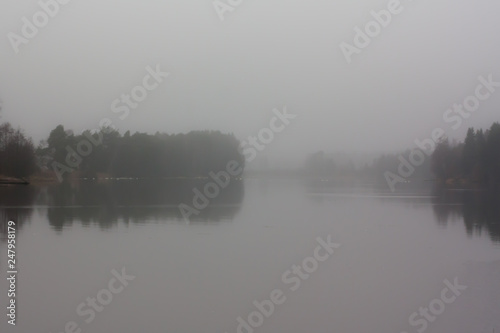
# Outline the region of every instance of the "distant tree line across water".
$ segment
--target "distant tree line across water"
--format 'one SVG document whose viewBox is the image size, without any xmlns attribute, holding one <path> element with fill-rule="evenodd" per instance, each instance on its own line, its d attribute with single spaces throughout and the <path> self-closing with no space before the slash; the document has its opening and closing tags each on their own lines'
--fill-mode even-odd
<svg viewBox="0 0 500 333">
<path fill-rule="evenodd" d="M 25 136 L 21 129 L 15 129 L 8 123 L 0 124 L 0 175 L 15 177 L 20 178 L 28 176 L 32 174 L 37 170 L 34 144 L 31 139 Z"/>
<path fill-rule="evenodd" d="M 480 129 L 469 128 L 464 142 L 456 143 L 450 143 L 449 140 L 445 139 L 438 143 L 432 155 L 432 163 L 431 167 L 434 174 L 440 181 L 446 181 L 450 182 L 459 181 L 470 183 L 475 183 L 485 185 L 495 185 L 500 183 L 500 123 L 494 123 L 488 130 L 484 131 Z"/>
<path fill-rule="evenodd" d="M 500 123 L 495 123 L 487 130 L 469 128 L 464 142 L 451 142 L 446 136 L 440 139 L 429 158 L 421 151 L 422 160 L 419 166 L 410 166 L 409 160 L 413 150 L 409 149 L 399 154 L 385 154 L 375 159 L 371 164 L 355 167 L 355 165 L 339 167 L 331 157 L 321 151 L 310 155 L 306 161 L 303 174 L 311 178 L 320 178 L 328 180 L 344 180 L 379 181 L 386 184 L 384 174 L 388 171 L 397 171 L 405 160 L 409 171 L 405 181 L 428 181 L 435 180 L 442 184 L 455 185 L 470 185 L 474 184 L 482 186 L 500 184 Z"/>
<path fill-rule="evenodd" d="M 235 160 L 244 168 L 244 158 L 238 149 L 240 142 L 231 134 L 224 134 L 218 131 L 195 131 L 184 134 L 173 134 L 157 133 L 153 135 L 139 132 L 132 134 L 128 131 L 122 136 L 118 131 L 107 128 L 102 129 L 96 133 L 86 131 L 79 135 L 75 135 L 70 131 L 66 131 L 63 126 L 59 124 L 50 134 L 46 142 L 37 149 L 38 156 L 49 156 L 48 160 L 45 164 L 50 165 L 51 169 L 57 173 L 71 172 L 76 169 L 82 177 L 95 177 L 100 173 L 116 177 L 136 177 L 140 178 L 169 177 L 190 177 L 205 176 L 211 171 L 224 170 L 228 161 Z"/>
<path fill-rule="evenodd" d="M 74 174 L 80 177 L 95 177 L 100 174 L 110 177 L 148 178 L 165 177 L 194 177 L 205 176 L 212 171 L 225 170 L 227 162 L 235 159 L 243 169 L 245 164 L 244 158 L 238 149 L 240 144 L 233 134 L 224 134 L 218 131 L 193 131 L 186 134 L 173 134 L 157 133 L 153 135 L 139 132 L 132 134 L 128 131 L 122 135 L 117 131 L 110 128 L 103 128 L 98 132 L 85 131 L 78 135 L 60 125 L 51 131 L 47 139 L 42 141 L 35 150 L 32 140 L 25 137 L 21 130 L 14 130 L 8 123 L 0 126 L 0 172 L 3 176 L 26 177 L 38 172 L 46 175 L 55 174 L 64 178 Z"/>
<path fill-rule="evenodd" d="M 35 148 L 33 142 L 19 129 L 15 129 L 8 123 L 0 124 L 0 176 L 27 177 L 35 173 L 57 175 L 64 178 L 70 175 L 91 178 L 99 176 L 133 178 L 205 177 L 211 172 L 225 170 L 228 162 L 235 159 L 243 169 L 246 162 L 239 148 L 241 142 L 232 134 L 224 134 L 218 131 L 195 131 L 184 134 L 170 134 L 162 133 L 150 134 L 137 132 L 132 134 L 128 131 L 122 135 L 118 131 L 111 128 L 102 128 L 97 132 L 84 131 L 79 136 L 59 125 Z M 474 184 L 487 185 L 500 183 L 500 123 L 495 123 L 487 130 L 469 128 L 464 142 L 451 142 L 446 138 L 441 138 L 431 156 L 412 172 L 409 180 L 437 180 L 442 183 L 455 184 Z M 303 176 L 311 178 L 338 179 L 381 180 L 383 173 L 389 170 L 396 170 L 401 162 L 401 158 L 410 154 L 411 149 L 401 154 L 382 155 L 369 165 L 358 167 L 351 165 L 339 167 L 329 155 L 319 152 L 309 156 L 303 169 L 289 172 L 291 176 Z"/>
</svg>

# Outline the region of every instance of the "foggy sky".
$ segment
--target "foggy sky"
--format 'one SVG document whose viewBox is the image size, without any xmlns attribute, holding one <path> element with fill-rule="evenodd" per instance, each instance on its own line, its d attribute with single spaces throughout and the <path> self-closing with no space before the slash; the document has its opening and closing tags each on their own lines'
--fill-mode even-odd
<svg viewBox="0 0 500 333">
<path fill-rule="evenodd" d="M 500 82 L 499 2 L 490 0 L 401 1 L 403 9 L 381 33 L 348 65 L 339 47 L 340 42 L 353 43 L 355 25 L 362 28 L 371 20 L 370 11 L 385 9 L 389 1 L 345 0 L 300 1 L 296 0 L 244 1 L 221 22 L 210 0 L 106 0 L 73 0 L 61 7 L 59 12 L 27 45 L 20 45 L 18 55 L 14 52 L 7 37 L 10 31 L 21 35 L 22 16 L 30 17 L 40 9 L 36 0 L 24 1 L 0 0 L 0 97 L 3 101 L 2 119 L 22 128 L 38 143 L 58 124 L 79 131 L 96 128 L 102 118 L 110 118 L 121 130 L 175 133 L 206 129 L 232 132 L 241 140 L 267 126 L 275 108 L 285 107 L 298 118 L 265 149 L 267 154 L 300 155 L 322 149 L 326 151 L 393 151 L 413 146 L 414 139 L 429 137 L 434 127 L 444 128 L 451 137 L 462 139 L 468 127 L 485 127 L 500 119 L 500 89 L 455 131 L 442 118 L 445 110 L 474 92 L 478 76 L 491 74 Z M 147 66 L 157 66 L 171 75 L 122 121 L 111 109 L 111 102 L 142 82 Z"/>
</svg>

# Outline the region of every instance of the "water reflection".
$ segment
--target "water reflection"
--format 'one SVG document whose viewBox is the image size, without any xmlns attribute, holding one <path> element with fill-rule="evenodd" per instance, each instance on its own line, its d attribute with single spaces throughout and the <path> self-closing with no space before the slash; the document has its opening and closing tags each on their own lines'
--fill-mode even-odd
<svg viewBox="0 0 500 333">
<path fill-rule="evenodd" d="M 425 209 L 431 204 L 437 223 L 442 226 L 446 226 L 450 223 L 457 222 L 464 223 L 466 232 L 471 237 L 475 235 L 480 236 L 486 231 L 493 242 L 500 242 L 500 189 L 478 190 L 454 190 L 436 186 L 429 182 L 401 184 L 395 192 L 388 191 L 387 186 L 381 187 L 377 185 L 357 186 L 345 186 L 329 182 L 316 180 L 305 182 L 304 187 L 310 200 L 318 204 L 328 203 L 332 201 L 343 202 L 355 199 L 375 199 L 383 203 L 393 203 L 414 208 Z"/>
<path fill-rule="evenodd" d="M 303 183 L 304 188 L 308 195 L 309 199 L 317 203 L 327 202 L 333 200 L 340 201 L 359 199 L 376 200 L 382 202 L 410 205 L 413 207 L 424 208 L 431 202 L 432 195 L 432 184 L 428 182 L 401 184 L 393 193 L 386 185 L 382 186 L 379 184 L 347 184 L 337 183 L 330 181 L 314 180 L 310 180 Z"/>
<path fill-rule="evenodd" d="M 0 212 L 4 221 L 10 219 L 20 224 L 31 219 L 35 206 L 45 211 L 50 224 L 55 230 L 60 231 L 65 227 L 77 222 L 85 226 L 96 225 L 104 229 L 108 229 L 121 223 L 126 224 L 170 220 L 187 223 L 179 209 L 179 204 L 184 203 L 193 207 L 194 187 L 203 192 L 204 186 L 208 181 L 203 179 L 178 179 L 174 180 L 111 180 L 106 182 L 84 181 L 76 183 L 65 183 L 40 187 L 32 186 L 20 187 L 0 188 Z M 244 195 L 244 184 L 242 180 L 232 180 L 226 188 L 220 190 L 220 194 L 214 198 L 209 200 L 208 206 L 200 211 L 198 215 L 194 214 L 190 216 L 188 223 L 212 223 L 227 220 L 232 220 L 239 211 Z"/>
<path fill-rule="evenodd" d="M 173 220 L 186 223 L 178 207 L 181 202 L 193 207 L 194 187 L 202 191 L 207 180 L 132 180 L 112 181 L 104 183 L 97 183 L 89 181 L 83 182 L 73 185 L 68 183 L 49 188 L 46 197 L 48 208 L 47 214 L 50 225 L 59 231 L 66 225 L 70 225 L 77 219 L 85 226 L 96 224 L 103 228 L 110 228 L 120 223 L 142 223 L 155 221 Z M 243 199 L 244 191 L 243 181 L 233 180 L 225 189 L 221 190 L 219 195 L 210 201 L 209 205 L 197 215 L 193 214 L 189 217 L 190 222 L 216 222 L 233 219 L 239 210 Z"/>
<path fill-rule="evenodd" d="M 174 180 L 117 180 L 100 183 L 93 181 L 84 181 L 77 183 L 67 183 L 45 186 L 10 186 L 0 187 L 0 218 L 4 221 L 15 220 L 19 230 L 33 218 L 34 212 L 38 210 L 41 215 L 46 216 L 51 226 L 58 231 L 75 223 L 87 226 L 95 225 L 103 229 L 108 229 L 121 224 L 125 225 L 168 221 L 182 224 L 186 223 L 178 207 L 182 203 L 193 206 L 193 188 L 203 189 L 208 180 L 200 179 L 178 179 Z M 425 186 L 417 188 L 403 187 L 395 194 L 375 186 L 340 186 L 323 182 L 318 183 L 306 182 L 304 187 L 308 195 L 308 199 L 319 204 L 327 203 L 333 200 L 342 202 L 361 198 L 399 205 L 407 205 L 424 209 L 431 205 L 438 224 L 444 226 L 454 222 L 464 223 L 468 236 L 480 235 L 486 232 L 494 242 L 500 242 L 500 190 L 454 190 Z M 215 223 L 234 219 L 240 210 L 244 195 L 244 182 L 240 180 L 232 180 L 228 187 L 221 191 L 218 196 L 210 200 L 210 204 L 197 215 L 192 215 L 188 223 Z M 5 240 L 6 234 L 6 223 L 0 223 L 0 239 Z M 269 190 L 267 182 L 259 183 L 260 192 L 264 193 Z"/>
<path fill-rule="evenodd" d="M 34 211 L 34 207 L 33 206 L 39 192 L 37 188 L 30 186 L 0 186 L 0 221 L 1 221 L 6 223 L 0 223 L 0 240 L 4 241 L 7 237 L 7 221 L 16 221 L 16 230 L 22 229 L 23 225 L 30 221 Z"/>
<path fill-rule="evenodd" d="M 480 235 L 484 232 L 488 233 L 493 242 L 500 242 L 500 189 L 480 190 L 452 190 L 440 188 L 434 188 L 433 210 L 438 223 L 445 226 L 449 223 L 456 221 L 458 218 L 462 218 L 464 222 L 466 231 L 469 236 Z"/>
</svg>

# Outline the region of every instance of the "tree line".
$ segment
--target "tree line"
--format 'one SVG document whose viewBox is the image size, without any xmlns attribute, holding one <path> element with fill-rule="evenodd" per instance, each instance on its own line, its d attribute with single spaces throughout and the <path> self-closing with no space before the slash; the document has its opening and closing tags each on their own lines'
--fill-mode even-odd
<svg viewBox="0 0 500 333">
<path fill-rule="evenodd" d="M 77 135 L 60 124 L 51 131 L 46 140 L 42 140 L 37 148 L 21 129 L 15 129 L 8 123 L 2 123 L 0 127 L 0 175 L 20 178 L 27 177 L 37 172 L 55 175 L 61 180 L 69 176 L 93 178 L 103 174 L 110 177 L 137 178 L 205 177 L 211 171 L 225 170 L 228 161 L 235 160 L 244 168 L 245 160 L 239 149 L 240 141 L 232 134 L 224 134 L 218 131 L 193 131 L 186 134 L 174 134 L 160 133 L 152 134 L 136 132 L 132 135 L 129 130 L 123 134 L 113 128 L 102 128 L 96 132 L 85 131 Z M 464 142 L 450 142 L 446 137 L 440 140 L 430 158 L 425 160 L 423 165 L 416 169 L 411 178 L 423 180 L 435 177 L 439 182 L 450 182 L 475 183 L 483 185 L 500 183 L 500 123 L 495 123 L 487 130 L 469 128 Z M 319 177 L 344 176 L 366 179 L 375 179 L 384 171 L 395 169 L 400 162 L 397 154 L 381 156 L 370 165 L 359 168 L 338 168 L 332 159 L 321 151 L 308 157 L 304 170 L 306 175 Z M 403 156 L 410 154 L 408 150 Z"/>
<path fill-rule="evenodd" d="M 500 123 L 494 123 L 488 130 L 484 131 L 480 129 L 469 128 L 464 142 L 450 142 L 447 138 L 443 138 L 437 145 L 432 155 L 431 162 L 431 168 L 433 173 L 439 181 L 451 183 L 455 181 L 459 181 L 467 183 L 475 183 L 483 185 L 496 185 L 500 183 Z"/>
<path fill-rule="evenodd" d="M 0 175 L 9 176 L 19 178 L 27 177 L 32 174 L 37 170 L 36 163 L 35 148 L 31 138 L 26 137 L 21 129 L 14 129 L 10 123 L 0 124 Z"/>
<path fill-rule="evenodd" d="M 411 155 L 416 149 L 408 149 L 401 153 L 385 154 L 362 166 L 340 167 L 333 158 L 321 151 L 310 155 L 306 159 L 302 174 L 307 177 L 327 179 L 337 181 L 344 180 L 387 183 L 387 179 L 383 175 L 388 171 L 395 171 L 400 169 L 403 163 L 409 175 L 404 175 L 405 182 L 421 182 L 434 180 L 441 184 L 458 185 L 469 185 L 476 184 L 484 187 L 500 184 L 500 123 L 494 123 L 488 130 L 469 128 L 464 142 L 451 141 L 446 137 L 441 138 L 428 158 L 421 152 L 421 159 L 418 166 L 410 165 Z"/>
<path fill-rule="evenodd" d="M 34 147 L 32 140 L 26 137 L 21 129 L 15 130 L 7 123 L 0 125 L 0 174 L 4 176 L 26 177 L 38 172 L 47 175 L 55 175 L 62 180 L 72 175 L 76 177 L 95 177 L 102 175 L 113 177 L 144 178 L 169 177 L 203 177 L 212 171 L 225 170 L 227 162 L 234 159 L 244 168 L 244 158 L 238 149 L 240 143 L 233 134 L 224 134 L 219 131 L 193 131 L 186 134 L 172 134 L 160 133 L 152 134 L 136 132 L 132 134 L 128 131 L 122 135 L 118 131 L 111 128 L 102 128 L 96 132 L 85 131 L 77 136 L 73 131 L 65 129 L 63 125 L 59 125 L 51 131 L 47 139 L 41 141 L 37 148 Z"/>
</svg>

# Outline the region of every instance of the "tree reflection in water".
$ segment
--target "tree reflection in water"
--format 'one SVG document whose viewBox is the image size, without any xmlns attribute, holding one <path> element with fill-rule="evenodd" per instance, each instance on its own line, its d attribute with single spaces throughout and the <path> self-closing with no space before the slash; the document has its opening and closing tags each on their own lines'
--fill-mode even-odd
<svg viewBox="0 0 500 333">
<path fill-rule="evenodd" d="M 434 188 L 433 210 L 438 223 L 442 225 L 446 225 L 460 218 L 464 221 L 466 231 L 469 236 L 480 235 L 486 231 L 494 242 L 500 242 L 500 189 L 476 190 L 452 190 L 439 187 Z"/>
</svg>

